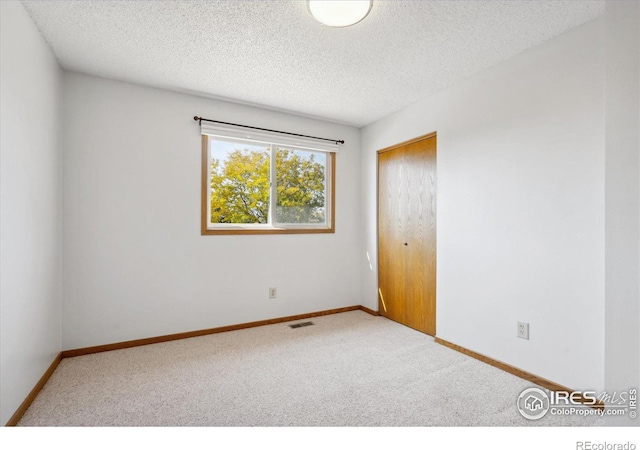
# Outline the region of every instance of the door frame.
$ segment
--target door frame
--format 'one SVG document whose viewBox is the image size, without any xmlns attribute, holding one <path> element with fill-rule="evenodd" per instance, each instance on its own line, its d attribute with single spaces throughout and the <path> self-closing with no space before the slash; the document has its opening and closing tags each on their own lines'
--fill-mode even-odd
<svg viewBox="0 0 640 450">
<path fill-rule="evenodd" d="M 426 134 L 377 150 L 376 155 L 376 261 L 377 265 L 376 269 L 376 273 L 378 305 L 378 313 L 384 317 L 387 316 L 382 312 L 387 310 L 383 301 L 380 289 L 380 262 L 379 243 L 380 239 L 379 222 L 380 185 L 379 170 L 380 158 L 380 154 L 388 152 L 404 146 L 435 137 L 436 139 L 436 212 L 437 210 L 437 149 L 437 130 Z M 436 282 L 435 297 L 436 316 L 434 319 L 436 331 L 437 329 L 437 284 Z M 437 273 L 437 237 L 436 239 L 436 275 Z M 436 213 L 436 236 L 438 225 Z"/>
</svg>

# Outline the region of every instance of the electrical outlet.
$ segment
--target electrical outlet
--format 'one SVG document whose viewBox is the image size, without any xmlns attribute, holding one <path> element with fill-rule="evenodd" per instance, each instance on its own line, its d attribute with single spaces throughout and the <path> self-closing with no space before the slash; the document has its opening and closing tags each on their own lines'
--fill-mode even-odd
<svg viewBox="0 0 640 450">
<path fill-rule="evenodd" d="M 269 298 L 271 299 L 275 299 L 277 296 L 277 289 L 275 287 L 271 287 L 270 289 L 269 287 Z"/>
<path fill-rule="evenodd" d="M 521 322 L 517 322 L 517 337 L 527 340 L 529 340 L 529 323 Z"/>
</svg>

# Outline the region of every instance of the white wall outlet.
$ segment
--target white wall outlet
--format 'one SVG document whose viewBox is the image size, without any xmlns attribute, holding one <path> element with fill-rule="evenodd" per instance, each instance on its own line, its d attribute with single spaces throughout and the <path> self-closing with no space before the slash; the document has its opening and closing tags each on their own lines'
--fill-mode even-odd
<svg viewBox="0 0 640 450">
<path fill-rule="evenodd" d="M 275 299 L 277 296 L 277 289 L 274 287 L 270 287 L 269 290 L 269 299 Z"/>
<path fill-rule="evenodd" d="M 529 323 L 521 322 L 517 322 L 517 337 L 527 340 L 529 340 Z"/>
</svg>

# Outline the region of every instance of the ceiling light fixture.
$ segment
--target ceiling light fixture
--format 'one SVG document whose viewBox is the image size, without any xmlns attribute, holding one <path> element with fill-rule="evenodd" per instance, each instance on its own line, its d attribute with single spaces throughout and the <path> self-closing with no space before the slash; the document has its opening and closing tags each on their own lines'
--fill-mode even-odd
<svg viewBox="0 0 640 450">
<path fill-rule="evenodd" d="M 308 7 L 310 12 L 316 20 L 325 25 L 333 27 L 347 27 L 355 24 L 363 20 L 369 13 L 372 7 L 373 0 L 308 0 Z"/>
</svg>

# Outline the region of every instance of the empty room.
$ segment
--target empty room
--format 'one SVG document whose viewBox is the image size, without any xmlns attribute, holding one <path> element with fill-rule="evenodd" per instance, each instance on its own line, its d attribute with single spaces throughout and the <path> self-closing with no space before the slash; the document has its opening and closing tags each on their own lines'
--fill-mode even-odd
<svg viewBox="0 0 640 450">
<path fill-rule="evenodd" d="M 640 3 L 635 1 L 1 1 L 0 305 L 0 418 L 3 425 L 41 427 L 455 427 L 617 428 L 622 445 L 639 423 L 636 398 L 640 374 Z"/>
</svg>

